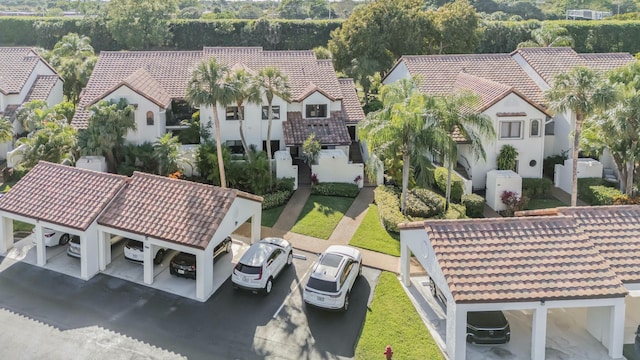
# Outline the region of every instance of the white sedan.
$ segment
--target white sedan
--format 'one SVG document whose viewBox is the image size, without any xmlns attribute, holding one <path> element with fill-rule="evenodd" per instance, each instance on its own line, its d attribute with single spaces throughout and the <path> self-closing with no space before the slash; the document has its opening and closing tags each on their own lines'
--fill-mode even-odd
<svg viewBox="0 0 640 360">
<path fill-rule="evenodd" d="M 64 245 L 68 243 L 71 238 L 70 234 L 52 230 L 47 228 L 43 228 L 42 231 L 45 245 L 48 247 L 52 247 L 60 245 Z M 35 236 L 35 227 L 32 232 Z M 35 238 L 33 242 L 35 243 Z"/>
</svg>

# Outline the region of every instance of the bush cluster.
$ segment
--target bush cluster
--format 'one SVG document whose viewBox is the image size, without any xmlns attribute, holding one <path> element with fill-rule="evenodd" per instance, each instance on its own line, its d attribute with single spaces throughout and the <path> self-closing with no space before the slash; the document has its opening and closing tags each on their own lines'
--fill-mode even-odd
<svg viewBox="0 0 640 360">
<path fill-rule="evenodd" d="M 273 193 L 263 195 L 262 210 L 266 210 L 286 204 L 293 193 L 293 191 L 280 190 Z"/>
<path fill-rule="evenodd" d="M 466 209 L 466 216 L 473 218 L 480 218 L 484 217 L 484 210 L 485 200 L 483 197 L 476 194 L 466 194 L 462 196 L 462 205 L 464 205 Z"/>
<path fill-rule="evenodd" d="M 467 218 L 466 211 L 467 213 L 465 206 L 461 204 L 450 204 L 449 210 L 447 212 L 444 216 L 443 218 L 446 219 L 463 219 Z"/>
<path fill-rule="evenodd" d="M 427 218 L 436 216 L 444 213 L 445 203 L 444 197 L 430 190 L 417 188 L 409 191 L 407 197 L 406 214 L 410 216 Z"/>
<path fill-rule="evenodd" d="M 378 212 L 381 221 L 385 229 L 389 232 L 399 234 L 398 224 L 406 221 L 406 219 L 400 211 L 400 204 L 399 195 L 393 187 L 389 186 L 378 186 L 374 191 L 374 198 L 378 208 Z"/>
<path fill-rule="evenodd" d="M 451 184 L 450 201 L 456 203 L 460 203 L 464 188 L 463 181 L 459 176 L 454 173 L 453 172 L 451 180 Z M 443 167 L 437 167 L 434 174 L 436 183 L 439 189 L 444 193 L 446 193 L 446 189 L 448 170 Z"/>
<path fill-rule="evenodd" d="M 335 196 L 354 198 L 358 195 L 359 189 L 356 184 L 348 183 L 338 183 L 328 182 L 324 183 L 312 184 L 311 193 L 316 195 Z"/>
<path fill-rule="evenodd" d="M 602 186 L 606 185 L 604 179 L 597 177 L 599 178 L 578 178 L 578 197 L 582 200 L 591 205 L 596 205 L 596 200 L 593 192 L 592 187 Z"/>
<path fill-rule="evenodd" d="M 530 199 L 540 199 L 549 198 L 551 194 L 553 183 L 550 179 L 546 178 L 522 178 L 522 191 L 523 195 Z"/>
<path fill-rule="evenodd" d="M 611 205 L 620 203 L 625 201 L 626 195 L 619 190 L 615 188 L 601 185 L 597 186 L 591 186 L 589 189 L 591 190 L 593 201 L 592 205 Z"/>
</svg>

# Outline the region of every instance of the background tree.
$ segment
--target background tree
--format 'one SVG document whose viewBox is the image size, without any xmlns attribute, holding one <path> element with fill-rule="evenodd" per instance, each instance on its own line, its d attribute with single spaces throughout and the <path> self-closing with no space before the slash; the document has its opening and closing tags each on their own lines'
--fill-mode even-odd
<svg viewBox="0 0 640 360">
<path fill-rule="evenodd" d="M 261 104 L 261 95 L 259 87 L 255 83 L 253 76 L 245 69 L 239 68 L 229 74 L 225 81 L 229 88 L 231 98 L 236 104 L 238 108 L 238 116 L 239 130 L 241 141 L 244 151 L 245 156 L 249 159 L 251 159 L 252 154 L 249 149 L 244 133 L 244 103 Z"/>
<path fill-rule="evenodd" d="M 9 120 L 9 119 L 4 116 L 0 116 L 0 142 L 8 142 L 12 140 L 13 138 L 14 132 L 13 125 Z"/>
<path fill-rule="evenodd" d="M 172 14 L 176 12 L 177 8 L 175 0 L 112 0 L 108 3 L 107 10 L 107 20 L 106 24 L 109 31 L 114 40 L 130 50 L 150 49 L 170 42 L 171 34 L 168 22 Z"/>
<path fill-rule="evenodd" d="M 86 36 L 80 36 L 75 33 L 69 33 L 63 37 L 54 47 L 50 52 L 43 54 L 46 60 L 55 68 L 58 73 L 64 80 L 63 91 L 67 99 L 74 104 L 78 104 L 80 92 L 86 85 L 97 60 L 93 48 L 90 44 L 90 38 Z"/>
<path fill-rule="evenodd" d="M 218 112 L 218 104 L 224 107 L 231 102 L 231 92 L 229 87 L 224 81 L 228 74 L 229 70 L 227 66 L 218 63 L 215 58 L 211 58 L 208 62 L 204 61 L 194 70 L 188 83 L 186 97 L 193 107 L 202 106 L 212 106 L 214 124 L 217 150 L 217 163 L 219 170 L 220 186 L 226 189 L 227 183 L 225 173 L 220 131 L 220 122 Z"/>
<path fill-rule="evenodd" d="M 178 163 L 180 156 L 180 142 L 178 137 L 169 132 L 159 138 L 154 144 L 155 156 L 158 162 L 158 175 L 166 176 L 179 170 Z"/>
<path fill-rule="evenodd" d="M 126 135 L 129 130 L 135 130 L 136 126 L 134 118 L 134 108 L 123 100 L 118 103 L 110 103 L 106 101 L 101 101 L 90 108 L 91 115 L 88 120 L 88 127 L 78 133 L 78 143 L 81 155 L 90 155 L 105 156 L 109 172 L 116 173 L 118 166 L 118 157 L 124 144 Z"/>
<path fill-rule="evenodd" d="M 434 12 L 430 12 L 431 17 L 437 33 L 431 40 L 427 39 L 429 46 L 427 52 L 440 54 L 447 53 L 473 53 L 477 47 L 480 37 L 479 28 L 479 17 L 474 8 L 467 0 L 458 0 L 446 4 Z"/>
<path fill-rule="evenodd" d="M 41 128 L 40 128 L 26 137 L 18 139 L 16 143 L 19 146 L 23 145 L 20 152 L 23 156 L 23 160 L 19 166 L 23 169 L 28 171 L 32 168 L 41 160 L 47 161 L 55 163 L 60 163 L 66 160 L 71 162 L 75 161 L 77 150 L 77 138 L 76 130 L 69 125 L 65 120 L 47 121 Z"/>
<path fill-rule="evenodd" d="M 291 96 L 287 77 L 278 69 L 270 66 L 263 69 L 259 72 L 256 78 L 256 85 L 261 93 L 261 97 L 265 97 L 267 100 L 268 112 L 268 126 L 266 143 L 267 149 L 267 154 L 269 161 L 269 181 L 271 185 L 273 171 L 271 141 L 271 133 L 273 118 L 273 100 L 275 95 L 284 101 L 289 102 Z M 286 116 L 286 114 L 281 114 L 281 116 Z"/>
<path fill-rule="evenodd" d="M 557 47 L 568 46 L 572 47 L 574 44 L 574 39 L 569 34 L 567 29 L 554 23 L 543 22 L 540 27 L 531 31 L 531 36 L 532 40 L 525 41 L 518 44 L 518 48 L 529 47 Z"/>
<path fill-rule="evenodd" d="M 609 106 L 616 98 L 615 90 L 611 85 L 603 83 L 601 75 L 590 69 L 583 66 L 576 66 L 567 73 L 560 73 L 555 77 L 552 88 L 544 94 L 549 102 L 549 107 L 556 112 L 560 112 L 571 111 L 571 116 L 575 116 L 575 122 L 573 136 L 572 163 L 572 181 L 571 206 L 577 206 L 577 168 L 582 127 L 584 120 L 595 113 L 599 109 Z"/>
<path fill-rule="evenodd" d="M 305 19 L 309 17 L 309 7 L 306 0 L 282 0 L 279 4 L 277 10 L 281 18 L 288 19 Z"/>
</svg>

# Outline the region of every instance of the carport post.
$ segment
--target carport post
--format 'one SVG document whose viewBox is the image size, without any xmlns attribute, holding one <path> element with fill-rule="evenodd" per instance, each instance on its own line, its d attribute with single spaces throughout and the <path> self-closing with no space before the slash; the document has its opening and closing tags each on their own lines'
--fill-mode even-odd
<svg viewBox="0 0 640 360">
<path fill-rule="evenodd" d="M 105 271 L 106 267 L 110 262 L 111 254 L 110 240 L 106 232 L 98 229 L 99 262 L 99 267 L 100 271 Z"/>
<path fill-rule="evenodd" d="M 4 254 L 13 247 L 14 238 L 13 235 L 13 221 L 11 218 L 3 217 L 0 223 L 0 235 L 3 237 L 0 240 L 0 254 Z"/>
<path fill-rule="evenodd" d="M 252 217 L 251 224 L 251 244 L 255 243 L 259 241 L 261 237 L 261 209 L 255 213 Z"/>
<path fill-rule="evenodd" d="M 546 337 L 547 321 L 547 308 L 541 306 L 533 310 L 532 329 L 532 335 L 531 358 L 533 360 L 544 360 L 545 358 Z"/>
<path fill-rule="evenodd" d="M 411 252 L 408 245 L 402 239 L 402 233 L 401 236 L 401 243 L 400 241 L 401 250 L 400 269 L 401 279 L 404 285 L 407 287 L 411 286 L 410 277 L 410 258 Z"/>
<path fill-rule="evenodd" d="M 153 270 L 154 262 L 153 264 L 154 245 L 149 243 L 145 242 L 143 246 L 143 254 L 144 260 L 143 265 L 144 279 L 144 283 L 149 285 L 153 283 Z"/>
<path fill-rule="evenodd" d="M 609 343 L 608 352 L 609 356 L 614 359 L 623 358 L 623 345 L 624 335 L 625 313 L 625 305 L 624 298 L 620 298 L 615 305 L 611 306 L 610 309 Z"/>
<path fill-rule="evenodd" d="M 196 251 L 196 298 L 200 301 L 205 301 L 209 295 L 213 292 L 213 253 L 206 251 Z"/>
<path fill-rule="evenodd" d="M 37 265 L 42 266 L 46 265 L 46 246 L 44 240 L 43 232 L 42 227 L 38 222 L 35 227 L 35 232 L 34 237 L 35 235 Z"/>
<path fill-rule="evenodd" d="M 455 360 L 466 360 L 466 341 L 467 319 L 467 309 L 463 306 L 462 306 L 451 301 L 447 301 L 446 334 L 446 349 L 450 359 Z"/>
</svg>

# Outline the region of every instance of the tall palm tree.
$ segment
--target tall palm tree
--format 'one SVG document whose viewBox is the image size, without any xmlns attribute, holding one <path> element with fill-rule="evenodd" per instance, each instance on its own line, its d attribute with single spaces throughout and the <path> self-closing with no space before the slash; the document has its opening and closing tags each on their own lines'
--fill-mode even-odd
<svg viewBox="0 0 640 360">
<path fill-rule="evenodd" d="M 249 149 L 244 134 L 244 128 L 243 124 L 244 120 L 244 112 L 243 105 L 246 103 L 260 104 L 261 98 L 260 89 L 256 86 L 252 75 L 247 70 L 240 68 L 230 73 L 226 80 L 227 85 L 230 86 L 231 96 L 236 102 L 238 109 L 239 131 L 242 144 L 245 154 L 250 161 L 252 158 L 252 153 Z"/>
<path fill-rule="evenodd" d="M 227 187 L 222 150 L 220 128 L 220 122 L 218 112 L 218 104 L 225 106 L 231 102 L 231 93 L 230 88 L 225 81 L 229 71 L 226 65 L 218 63 L 214 57 L 209 60 L 202 62 L 193 72 L 191 78 L 188 82 L 186 96 L 192 106 L 212 106 L 216 141 L 216 145 L 220 178 L 220 186 L 224 188 Z"/>
<path fill-rule="evenodd" d="M 413 156 L 421 156 L 426 151 L 441 147 L 440 139 L 437 135 L 437 128 L 433 127 L 433 122 L 428 122 L 425 116 L 428 111 L 436 107 L 436 98 L 420 94 L 417 82 L 413 79 L 402 79 L 395 83 L 383 86 L 380 95 L 383 108 L 378 111 L 369 113 L 359 126 L 359 133 L 362 139 L 366 140 L 369 152 L 375 154 L 379 157 L 386 153 L 400 153 L 402 157 L 402 182 L 401 211 L 405 213 L 411 161 Z"/>
<path fill-rule="evenodd" d="M 451 182 L 454 165 L 457 161 L 458 155 L 458 145 L 454 138 L 454 132 L 459 132 L 466 140 L 469 145 L 472 154 L 476 160 L 481 159 L 486 160 L 486 153 L 483 144 L 491 142 L 495 139 L 495 131 L 491 120 L 488 116 L 470 110 L 477 104 L 478 98 L 470 92 L 458 92 L 447 96 L 438 98 L 437 106 L 427 113 L 427 118 L 432 120 L 438 129 L 437 133 L 440 138 L 439 144 L 444 145 L 437 149 L 447 165 L 448 173 L 445 195 L 446 201 L 446 210 L 449 209 L 451 189 Z"/>
<path fill-rule="evenodd" d="M 577 206 L 577 171 L 578 157 L 582 126 L 585 119 L 595 113 L 598 109 L 602 109 L 609 105 L 615 101 L 616 95 L 615 88 L 610 84 L 603 82 L 600 74 L 590 69 L 583 66 L 579 66 L 572 68 L 568 73 L 561 73 L 555 77 L 552 88 L 548 90 L 545 94 L 551 109 L 558 112 L 564 112 L 568 110 L 575 114 L 575 126 L 573 136 L 572 163 L 572 181 L 571 206 Z"/>
<path fill-rule="evenodd" d="M 540 27 L 531 31 L 531 38 L 533 39 L 518 44 L 518 48 L 529 47 L 553 47 L 574 46 L 574 39 L 569 34 L 567 29 L 558 25 L 550 23 L 543 23 Z"/>
<path fill-rule="evenodd" d="M 267 153 L 269 161 L 269 181 L 271 182 L 273 172 L 272 165 L 271 134 L 273 115 L 273 99 L 276 96 L 289 103 L 291 96 L 287 78 L 279 69 L 270 66 L 263 69 L 259 72 L 256 78 L 256 85 L 260 91 L 260 95 L 266 97 L 268 105 L 268 126 L 266 143 L 267 147 Z M 286 116 L 286 114 L 281 114 L 281 116 Z"/>
</svg>

